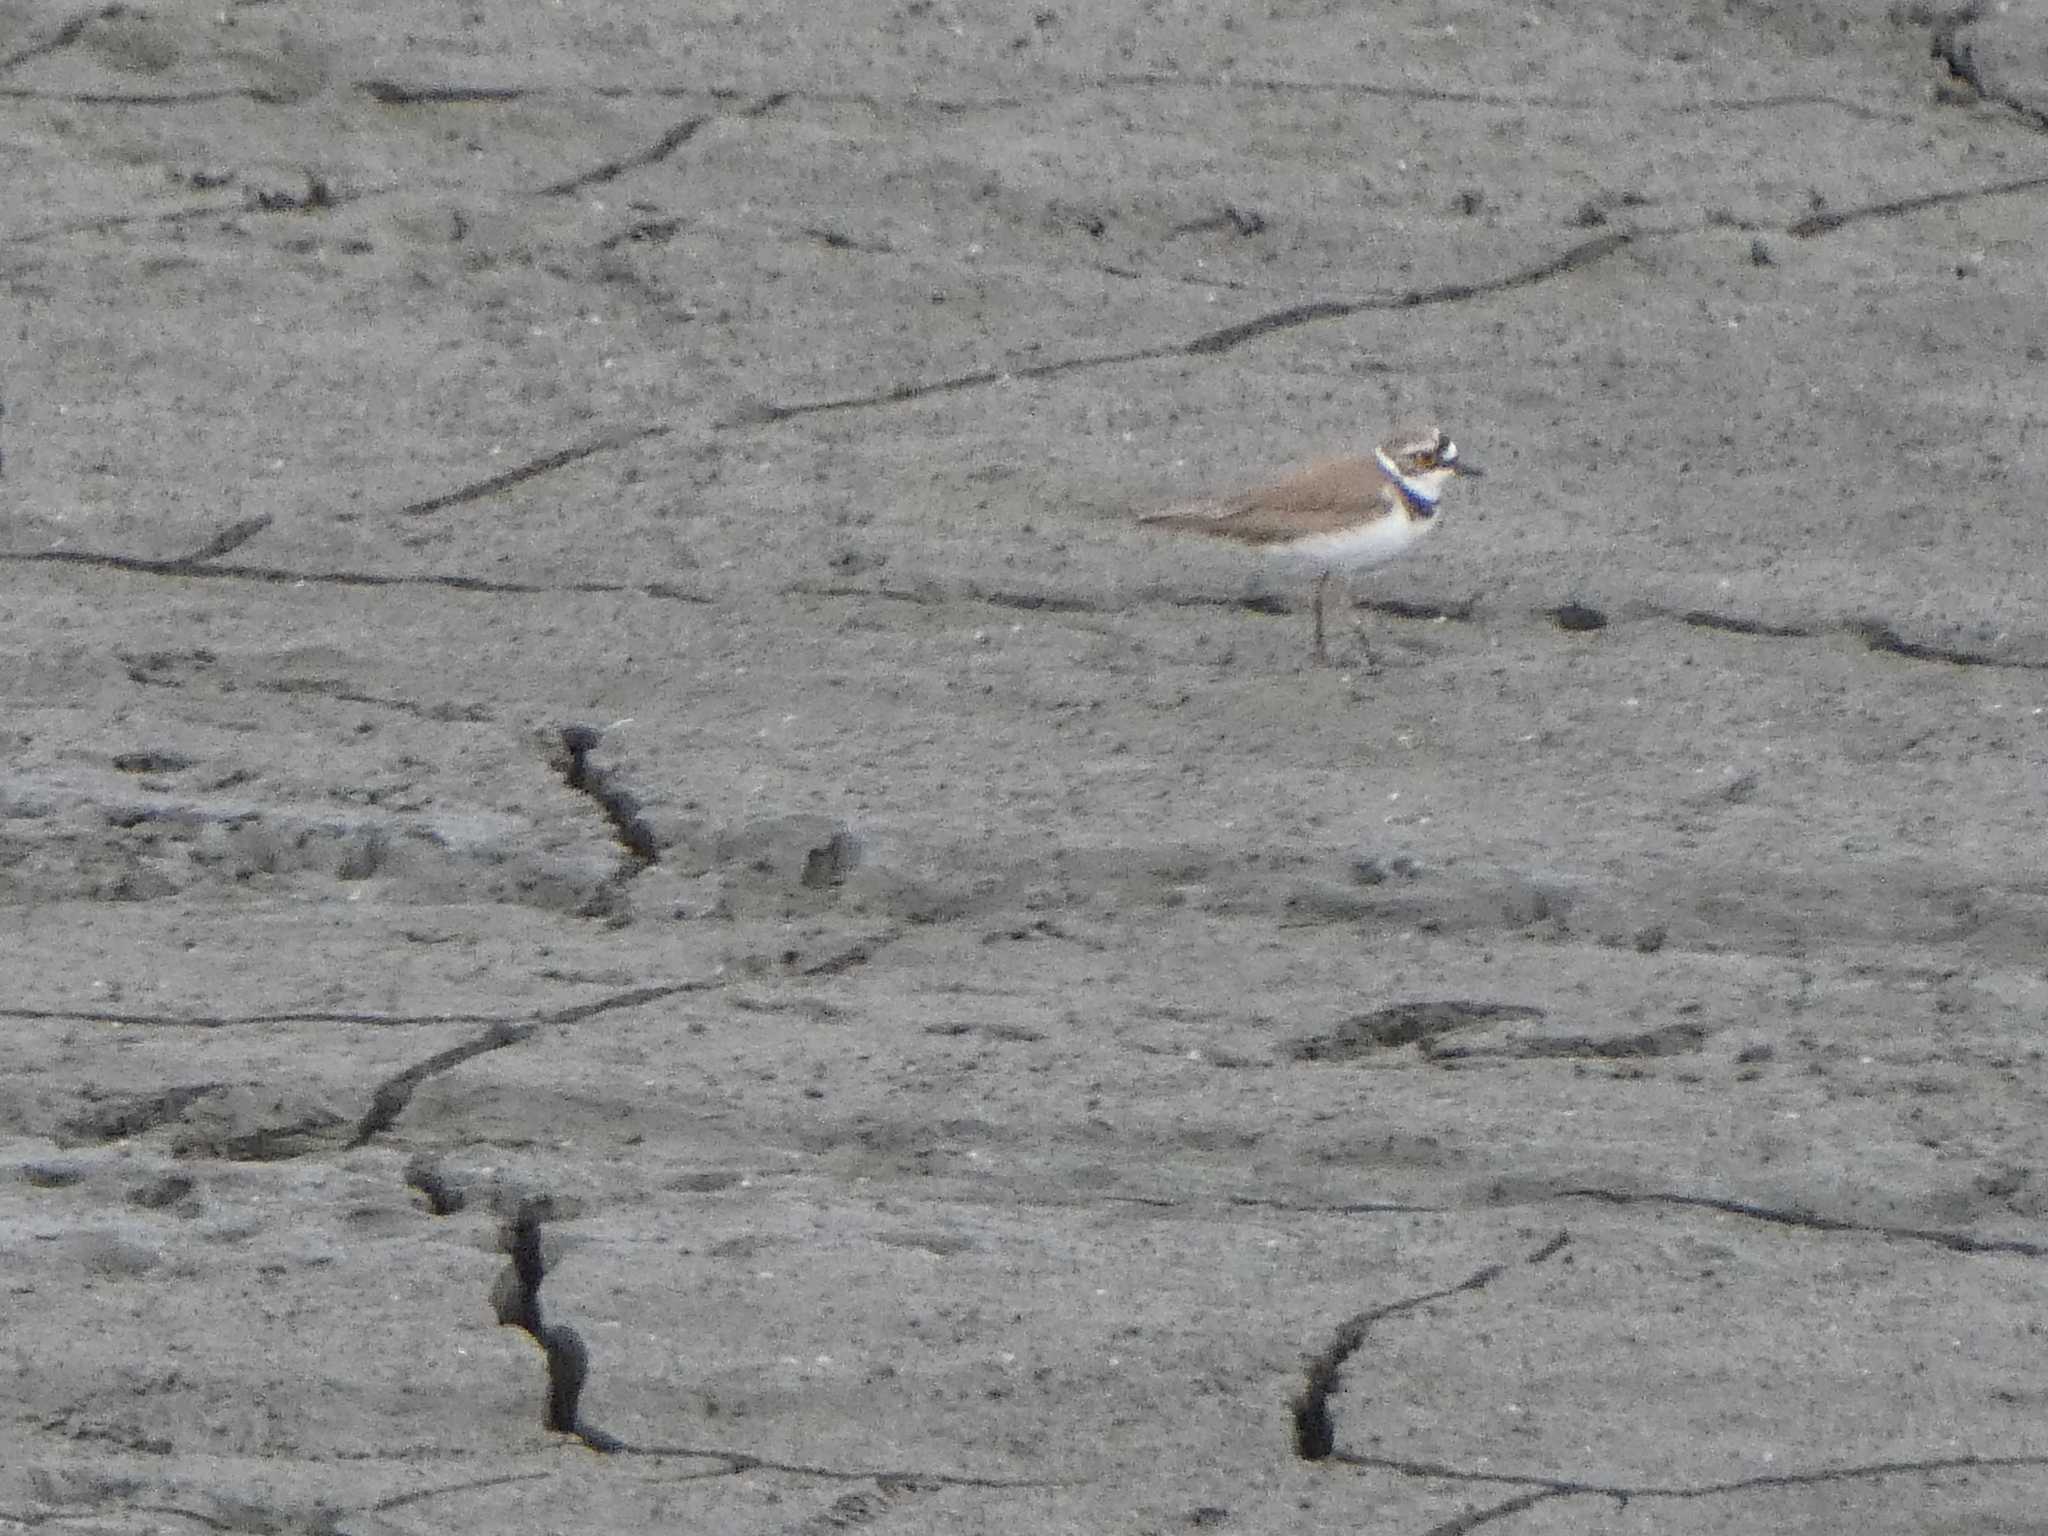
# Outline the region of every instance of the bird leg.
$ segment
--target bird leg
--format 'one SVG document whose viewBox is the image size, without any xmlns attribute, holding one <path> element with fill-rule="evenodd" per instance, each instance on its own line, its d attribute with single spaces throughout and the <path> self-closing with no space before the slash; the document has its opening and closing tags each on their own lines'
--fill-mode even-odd
<svg viewBox="0 0 2048 1536">
<path fill-rule="evenodd" d="M 1322 666 L 1329 664 L 1329 651 L 1323 648 L 1323 594 L 1329 590 L 1329 567 L 1325 567 L 1315 579 L 1315 665 Z"/>
</svg>

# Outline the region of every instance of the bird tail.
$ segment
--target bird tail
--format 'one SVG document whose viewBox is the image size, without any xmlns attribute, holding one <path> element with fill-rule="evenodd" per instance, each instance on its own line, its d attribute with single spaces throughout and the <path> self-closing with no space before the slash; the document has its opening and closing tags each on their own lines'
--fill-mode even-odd
<svg viewBox="0 0 2048 1536">
<path fill-rule="evenodd" d="M 1139 515 L 1137 521 L 1148 528 L 1185 531 L 1203 531 L 1211 529 L 1217 521 L 1232 509 L 1226 502 L 1211 500 L 1199 500 L 1179 503 Z"/>
</svg>

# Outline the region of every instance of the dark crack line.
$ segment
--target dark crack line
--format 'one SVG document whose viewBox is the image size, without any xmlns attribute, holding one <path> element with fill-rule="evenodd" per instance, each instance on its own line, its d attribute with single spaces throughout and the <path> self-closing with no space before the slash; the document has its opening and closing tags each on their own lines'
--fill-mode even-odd
<svg viewBox="0 0 2048 1536">
<path fill-rule="evenodd" d="M 422 515 L 487 497 L 562 467 L 645 440 L 667 436 L 676 429 L 670 426 L 645 426 L 608 435 L 587 443 L 549 453 L 503 472 L 471 483 L 451 491 L 410 503 L 397 509 L 401 515 Z"/>
<path fill-rule="evenodd" d="M 924 606 L 940 606 L 947 601 L 946 594 L 936 587 L 907 588 L 867 587 L 851 584 L 821 584 L 799 583 L 783 588 L 783 595 L 790 596 L 874 600 L 906 603 Z"/>
<path fill-rule="evenodd" d="M 589 1376 L 590 1354 L 579 1332 L 566 1324 L 546 1325 L 539 1295 L 547 1271 L 541 1235 L 545 1201 L 528 1200 L 501 1229 L 501 1245 L 510 1262 L 491 1292 L 498 1323 L 526 1331 L 543 1351 L 548 1390 L 543 1422 L 548 1431 L 573 1435 L 592 1450 L 606 1455 L 623 1448 L 623 1442 L 582 1419 L 579 1402 Z"/>
<path fill-rule="evenodd" d="M 1799 220 L 1786 227 L 1786 234 L 1795 238 L 1812 238 L 1854 223 L 1918 212 L 1928 208 L 2048 189 L 2048 173 L 1968 188 L 1929 193 L 1839 210 L 1826 210 Z"/>
<path fill-rule="evenodd" d="M 717 423 L 720 428 L 770 424 L 808 415 L 906 403 L 1007 381 L 1044 379 L 1079 370 L 1218 354 L 1274 333 L 1355 315 L 1463 302 L 1542 283 L 1605 259 L 1638 239 L 1698 232 L 1690 227 L 1639 231 L 1614 231 L 1581 242 L 1536 265 L 1492 278 L 1352 300 L 1314 300 L 1272 311 L 1177 344 L 1092 354 L 1009 369 L 986 369 L 849 396 L 789 404 L 760 404 Z M 1926 207 L 2048 188 L 2048 174 L 1813 215 L 1786 226 L 1787 235 L 1807 239 L 1859 220 L 1915 211 Z M 1777 103 L 1793 98 L 1764 98 Z"/>
<path fill-rule="evenodd" d="M 769 95 L 736 113 L 709 112 L 689 117 L 671 127 L 645 149 L 610 161 L 540 188 L 541 196 L 564 196 L 580 191 L 590 186 L 608 183 L 627 173 L 659 164 L 692 139 L 708 124 L 720 117 L 758 118 L 777 108 L 789 99 L 790 93 L 785 91 Z"/>
<path fill-rule="evenodd" d="M 328 698 L 347 703 L 392 710 L 434 723 L 482 723 L 496 718 L 488 707 L 480 704 L 423 704 L 413 700 L 368 694 L 339 679 L 289 679 L 262 682 L 253 686 L 285 696 L 310 696 Z"/>
<path fill-rule="evenodd" d="M 1361 313 L 1394 311 L 1466 301 L 1541 283 L 1594 263 L 1633 242 L 1634 234 L 1612 231 L 1580 243 L 1536 265 L 1493 278 L 1351 300 L 1326 300 L 1291 306 L 1175 344 L 1082 355 L 1008 369 L 982 369 L 934 380 L 901 383 L 876 391 L 810 402 L 757 404 L 714 424 L 720 429 L 770 425 L 805 416 L 903 404 L 1011 381 L 1037 381 L 1085 370 L 1218 354 L 1275 332 Z M 430 512 L 490 494 L 552 470 L 673 429 L 666 427 L 645 427 L 546 455 L 516 469 L 398 509 L 403 514 Z"/>
<path fill-rule="evenodd" d="M 373 1092 L 370 1104 L 347 1145 L 351 1149 L 361 1148 L 397 1121 L 421 1083 L 477 1057 L 529 1039 L 539 1028 L 537 1022 L 495 1024 L 482 1034 L 437 1053 L 385 1080 Z"/>
<path fill-rule="evenodd" d="M 47 101 L 79 106 L 177 107 L 218 103 L 227 100 L 247 100 L 266 105 L 288 104 L 291 98 L 256 87 L 232 87 L 183 92 L 79 92 L 15 87 L 0 89 L 0 99 Z"/>
<path fill-rule="evenodd" d="M 179 565 L 194 565 L 218 559 L 241 547 L 270 526 L 274 519 L 271 514 L 265 513 L 242 519 L 230 525 L 191 553 L 174 559 L 172 563 Z"/>
<path fill-rule="evenodd" d="M 1757 620 L 1703 610 L 1690 610 L 1669 615 L 1682 624 L 1727 633 L 1766 638 L 1813 638 L 1814 630 L 1795 625 L 1776 625 Z"/>
<path fill-rule="evenodd" d="M 384 1513 L 445 1496 L 527 1482 L 551 1479 L 557 1475 L 553 1469 L 536 1471 L 515 1472 L 471 1479 L 458 1483 L 438 1485 L 388 1497 L 366 1507 L 368 1513 Z"/>
<path fill-rule="evenodd" d="M 539 93 L 530 88 L 509 86 L 474 86 L 447 84 L 410 85 L 385 79 L 372 78 L 355 81 L 357 89 L 384 105 L 438 105 L 518 102 Z"/>
<path fill-rule="evenodd" d="M 405 1110 L 418 1087 L 427 1080 L 485 1054 L 524 1042 L 545 1026 L 575 1024 L 601 1014 L 644 1005 L 673 996 L 712 989 L 724 984 L 722 978 L 644 986 L 591 1001 L 539 1012 L 522 1018 L 499 1020 L 479 1035 L 428 1057 L 379 1083 L 347 1147 L 358 1149 L 391 1127 Z"/>
<path fill-rule="evenodd" d="M 1333 1203 L 1298 1202 L 1275 1197 L 1232 1195 L 1227 1202 L 1231 1207 L 1273 1210 L 1293 1214 L 1331 1215 L 1426 1214 L 1444 1214 L 1453 1208 L 1448 1206 L 1390 1201 L 1364 1201 Z M 1177 1207 L 1180 1202 L 1156 1202 Z"/>
<path fill-rule="evenodd" d="M 1146 73 L 1071 78 L 1061 90 L 975 98 L 941 97 L 928 93 L 892 97 L 873 92 L 780 91 L 739 115 L 758 116 L 789 101 L 929 113 L 950 116 L 1021 110 L 1092 92 L 1122 89 L 1197 89 L 1265 94 L 1332 95 L 1453 106 L 1484 106 L 1519 111 L 1611 114 L 1616 108 L 1615 98 L 1467 91 L 1365 81 L 1320 81 L 1270 77 L 1229 77 Z M 395 106 L 507 105 L 529 100 L 591 94 L 606 98 L 670 99 L 703 95 L 729 99 L 741 93 L 680 86 L 650 87 L 621 83 L 602 84 L 584 92 L 553 85 L 498 85 L 440 81 L 406 82 L 380 76 L 354 80 L 354 88 L 381 104 Z M 1757 96 L 1640 103 L 1631 110 L 1676 116 L 1817 108 L 1842 112 L 1864 120 L 1906 124 L 1922 120 L 1917 115 L 1818 92 L 1790 92 Z M 90 21 L 122 10 L 114 5 L 77 19 L 54 39 L 0 62 L 0 71 L 72 43 Z M 2007 100 L 1978 88 L 1989 100 Z M 282 99 L 260 94 L 258 100 Z"/>
<path fill-rule="evenodd" d="M 1871 650 L 1911 660 L 1927 661 L 1967 667 L 1981 667 L 2020 670 L 2048 670 L 2048 662 L 1999 657 L 1989 653 L 1937 646 L 1905 640 L 1888 624 L 1875 620 L 1859 620 L 1847 626 L 1850 632 L 1863 641 Z"/>
<path fill-rule="evenodd" d="M 413 1028 L 439 1025 L 507 1022 L 501 1015 L 468 1013 L 406 1015 L 338 1012 L 288 1012 L 244 1015 L 163 1015 L 100 1010 L 67 1010 L 0 1006 L 0 1018 L 39 1022 L 97 1023 L 126 1027 L 212 1029 L 285 1024 L 333 1024 L 391 1028 Z"/>
<path fill-rule="evenodd" d="M 1557 1198 L 1582 1199 L 1612 1205 L 1655 1204 L 1709 1210 L 1770 1224 L 1827 1233 L 1845 1233 L 1929 1244 L 1951 1252 L 1970 1255 L 2013 1255 L 2031 1258 L 2048 1257 L 2048 1245 L 2017 1239 L 1986 1238 L 1959 1231 L 1860 1222 L 1786 1208 L 1776 1208 L 1730 1198 L 1667 1192 L 1636 1193 L 1587 1187 L 1559 1190 Z"/>
<path fill-rule="evenodd" d="M 1353 610 L 1369 612 L 1395 619 L 1434 622 L 1440 620 L 1463 623 L 1476 621 L 1479 612 L 1480 593 L 1460 601 L 1448 604 L 1392 598 L 1351 598 L 1350 605 Z M 1285 616 L 1293 610 L 1285 594 L 1267 592 L 1247 595 L 1173 594 L 1165 600 L 1175 608 L 1222 608 L 1270 616 Z"/>
<path fill-rule="evenodd" d="M 1365 310 L 1396 310 L 1453 303 L 1536 285 L 1597 262 L 1630 244 L 1634 237 L 1626 232 L 1614 232 L 1579 243 L 1540 263 L 1498 277 L 1346 303 L 1325 302 L 1283 310 L 1215 331 L 1186 344 L 1188 355 L 1217 354 L 1274 331 Z"/>
<path fill-rule="evenodd" d="M 1640 611 L 1694 628 L 1759 638 L 1812 640 L 1843 632 L 1863 642 L 1869 650 L 1909 660 L 1956 666 L 2023 671 L 2048 671 L 2048 662 L 1907 640 L 1883 620 L 1862 619 L 1831 625 L 1778 624 L 1714 611 L 1653 608 Z M 1479 620 L 1482 594 L 1476 593 L 1460 601 L 1448 603 L 1391 598 L 1352 598 L 1351 608 L 1397 620 L 1470 623 Z M 1046 593 L 993 591 L 969 586 L 958 596 L 995 607 L 1029 612 L 1110 614 L 1126 611 L 1122 606 L 1087 598 Z M 935 587 L 905 588 L 799 583 L 781 589 L 788 596 L 885 601 L 944 607 L 950 595 Z M 1165 600 L 1176 608 L 1224 608 L 1277 617 L 1292 611 L 1286 596 L 1270 592 L 1248 595 L 1174 594 Z M 1536 610 L 1569 632 L 1586 635 L 1607 627 L 1606 616 L 1575 602 Z"/>
<path fill-rule="evenodd" d="M 219 203 L 97 216 L 0 237 L 0 244 L 28 244 L 77 233 L 103 233 L 142 223 L 179 224 L 210 218 L 230 219 L 245 216 L 304 216 L 312 211 L 329 211 L 353 203 L 383 196 L 401 189 L 403 183 L 394 182 L 352 191 L 340 191 L 324 185 L 317 207 L 298 200 L 280 201 L 268 206 L 252 202 Z"/>
<path fill-rule="evenodd" d="M 367 589 L 421 587 L 487 595 L 637 595 L 660 600 L 705 603 L 712 599 L 665 583 L 577 582 L 559 583 L 520 582 L 448 573 L 395 573 L 305 570 L 281 567 L 194 561 L 188 557 L 165 559 L 77 550 L 0 552 L 0 562 L 23 564 L 67 564 L 121 573 L 176 578 L 251 581 L 275 586 L 319 585 Z"/>
<path fill-rule="evenodd" d="M 1091 599 L 1045 593 L 992 591 L 969 587 L 967 598 L 993 607 L 1019 611 L 1069 614 L 1076 613 L 1098 613 L 1103 611 L 1101 604 Z"/>
<path fill-rule="evenodd" d="M 116 1024 L 125 1028 L 165 1028 L 169 1030 L 227 1030 L 253 1024 L 353 1024 L 386 1030 L 428 1028 L 442 1024 L 580 1024 L 589 1018 L 647 1004 L 688 991 L 710 991 L 722 981 L 661 981 L 626 991 L 615 991 L 585 1002 L 509 1017 L 502 1014 L 332 1014 L 323 1011 L 304 1014 L 123 1014 L 102 1008 L 0 1008 L 0 1017 L 44 1024 Z"/>
<path fill-rule="evenodd" d="M 1973 46 L 1961 33 L 1981 18 L 1981 6 L 1965 5 L 1949 11 L 1938 20 L 1930 37 L 1929 56 L 1942 65 L 1952 80 L 1968 87 L 1977 98 L 2004 107 L 2036 131 L 2048 131 L 2048 112 L 2007 91 L 1995 88 L 1976 65 Z"/>
<path fill-rule="evenodd" d="M 631 171 L 657 164 L 689 141 L 718 114 L 707 113 L 690 117 L 668 129 L 651 145 L 630 155 L 604 162 L 593 168 L 539 188 L 543 196 L 562 196 L 571 194 L 591 186 L 610 182 Z"/>
<path fill-rule="evenodd" d="M 137 1502 L 118 1506 L 124 1510 L 167 1515 L 184 1519 L 213 1531 L 226 1533 L 273 1529 L 267 1522 L 257 1525 L 227 1520 L 176 1504 Z"/>
<path fill-rule="evenodd" d="M 1119 87 L 1166 88 L 1183 87 L 1268 94 L 1333 95 L 1459 106 L 1490 106 L 1512 110 L 1612 114 L 1618 105 L 1613 97 L 1521 96 L 1495 92 L 1450 90 L 1420 86 L 1348 81 L 1316 81 L 1271 77 L 1224 77 L 1136 73 L 1109 75 L 1101 83 Z M 1921 120 L 1912 113 L 1877 109 L 1860 102 L 1821 93 L 1787 93 L 1761 96 L 1634 104 L 1629 109 L 1675 116 L 1781 110 L 1809 107 L 1837 110 L 1865 120 L 1910 123 Z"/>
<path fill-rule="evenodd" d="M 1309 1361 L 1303 1390 L 1291 1400 L 1296 1454 L 1305 1461 L 1327 1460 L 1334 1454 L 1335 1428 L 1329 1412 L 1329 1398 L 1340 1388 L 1342 1368 L 1363 1344 L 1373 1324 L 1445 1299 L 1484 1288 L 1507 1271 L 1507 1265 L 1497 1263 L 1482 1267 L 1455 1285 L 1393 1302 L 1357 1314 L 1338 1327 L 1330 1346 Z"/>
<path fill-rule="evenodd" d="M 661 846 L 657 834 L 641 815 L 640 798 L 618 781 L 616 773 L 590 762 L 590 754 L 601 744 L 602 733 L 590 726 L 574 725 L 561 728 L 557 734 L 561 752 L 552 764 L 570 789 L 591 799 L 603 813 L 622 852 L 621 878 L 630 878 L 660 861 Z"/>
<path fill-rule="evenodd" d="M 903 383 L 865 394 L 787 405 L 765 404 L 755 406 L 717 424 L 722 428 L 771 424 L 803 416 L 909 402 L 991 385 L 1006 380 L 1033 380 L 1081 370 L 1138 362 L 1158 361 L 1184 354 L 1186 347 L 1171 345 L 1112 353 L 1092 354 L 1008 370 L 990 369 L 919 383 Z"/>
<path fill-rule="evenodd" d="M 816 1464 L 773 1460 L 743 1452 L 707 1447 L 673 1446 L 642 1446 L 625 1443 L 617 1446 L 618 1454 L 655 1459 L 701 1459 L 719 1461 L 723 1466 L 706 1475 L 732 1475 L 749 1472 L 767 1472 L 839 1482 L 885 1481 L 896 1483 L 927 1483 L 934 1486 L 1004 1491 L 1067 1488 L 1086 1485 L 1078 1480 L 991 1477 L 971 1474 L 880 1468 L 845 1468 Z"/>
<path fill-rule="evenodd" d="M 78 14 L 67 21 L 46 40 L 31 45 L 0 61 L 0 73 L 10 71 L 24 63 L 62 50 L 75 44 L 90 24 L 97 20 L 114 18 L 122 14 L 127 7 L 118 3 L 101 6 Z"/>
<path fill-rule="evenodd" d="M 1604 1483 L 1537 1473 L 1482 1470 L 1423 1460 L 1355 1452 L 1338 1452 L 1330 1459 L 1349 1465 L 1423 1480 L 1486 1485 L 1530 1486 L 1557 1497 L 1603 1497 L 1623 1503 L 1636 1499 L 1692 1500 L 1763 1491 L 1953 1471 L 2048 1468 L 2048 1454 L 1977 1455 L 1895 1460 L 1754 1476 L 1694 1484 L 1642 1484 Z"/>
<path fill-rule="evenodd" d="M 500 1230 L 500 1245 L 509 1261 L 492 1287 L 491 1299 L 498 1323 L 524 1330 L 542 1349 L 548 1381 L 544 1426 L 551 1432 L 573 1435 L 595 1453 L 658 1459 L 703 1459 L 720 1464 L 700 1475 L 729 1475 L 766 1471 L 833 1481 L 874 1482 L 885 1490 L 954 1487 L 1012 1489 L 1064 1486 L 1051 1480 L 994 1478 L 965 1474 L 868 1468 L 850 1469 L 776 1460 L 719 1448 L 635 1445 L 597 1427 L 583 1417 L 580 1404 L 590 1377 L 590 1351 L 574 1327 L 547 1323 L 540 1294 L 548 1269 L 541 1231 L 551 1202 L 540 1196 L 526 1200 Z"/>
<path fill-rule="evenodd" d="M 1271 333 L 1365 312 L 1384 312 L 1458 302 L 1537 284 L 1600 260 L 1631 242 L 1632 234 L 1613 232 L 1584 241 L 1538 264 L 1493 278 L 1351 300 L 1322 300 L 1292 306 L 1198 336 L 1184 343 L 1084 355 L 1010 369 L 986 369 L 925 382 L 899 384 L 882 390 L 818 401 L 760 405 L 717 424 L 723 427 L 770 424 L 803 416 L 909 402 L 1009 381 L 1035 381 L 1082 370 L 1219 354 Z"/>
<path fill-rule="evenodd" d="M 1464 1536 L 1484 1526 L 1527 1510 L 1549 1500 L 1567 1496 L 1559 1489 L 1539 1488 L 1510 1498 L 1498 1504 L 1464 1514 L 1430 1527 L 1423 1536 Z"/>
<path fill-rule="evenodd" d="M 2000 656 L 1990 652 L 1933 645 L 1904 639 L 1887 621 L 1865 618 L 1830 625 L 1812 624 L 1780 624 L 1704 610 L 1678 610 L 1651 608 L 1650 613 L 1691 627 L 1726 633 L 1773 639 L 1819 639 L 1831 633 L 1845 633 L 1863 642 L 1869 650 L 1910 660 L 1957 666 L 2024 671 L 2048 671 L 2048 661 Z"/>
<path fill-rule="evenodd" d="M 810 963 L 796 967 L 795 974 L 804 977 L 815 977 L 840 975 L 869 963 L 884 949 L 905 937 L 905 929 L 890 929 L 855 942 L 840 950 Z"/>
</svg>

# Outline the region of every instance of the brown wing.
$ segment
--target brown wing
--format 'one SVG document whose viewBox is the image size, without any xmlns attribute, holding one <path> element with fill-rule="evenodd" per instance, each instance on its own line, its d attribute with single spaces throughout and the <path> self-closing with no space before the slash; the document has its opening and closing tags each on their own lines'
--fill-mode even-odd
<svg viewBox="0 0 2048 1536">
<path fill-rule="evenodd" d="M 1278 482 L 1227 499 L 1189 503 L 1162 510 L 1141 519 L 1147 526 L 1194 532 L 1255 545 L 1282 543 L 1306 536 L 1339 531 L 1356 525 L 1365 511 L 1400 512 L 1387 479 L 1372 458 L 1346 458 L 1319 463 Z"/>
</svg>

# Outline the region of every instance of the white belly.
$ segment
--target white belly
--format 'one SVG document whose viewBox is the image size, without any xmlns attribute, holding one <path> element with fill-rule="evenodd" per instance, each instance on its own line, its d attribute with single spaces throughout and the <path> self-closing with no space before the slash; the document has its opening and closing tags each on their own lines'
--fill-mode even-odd
<svg viewBox="0 0 2048 1536">
<path fill-rule="evenodd" d="M 1288 562 L 1333 570 L 1356 569 L 1384 563 L 1408 551 L 1428 533 L 1438 519 L 1419 520 L 1403 515 L 1390 515 L 1353 529 L 1313 536 L 1274 550 L 1275 557 Z"/>
</svg>

